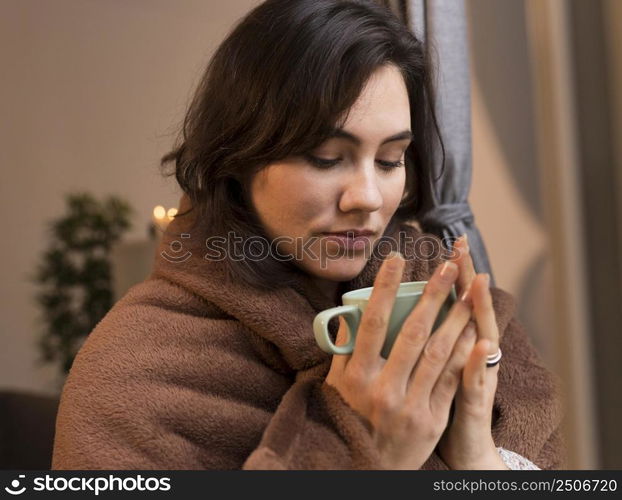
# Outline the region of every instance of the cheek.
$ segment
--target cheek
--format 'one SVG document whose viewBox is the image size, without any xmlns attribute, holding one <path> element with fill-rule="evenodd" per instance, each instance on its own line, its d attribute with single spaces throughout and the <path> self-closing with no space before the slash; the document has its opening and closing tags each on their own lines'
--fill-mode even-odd
<svg viewBox="0 0 622 500">
<path fill-rule="evenodd" d="M 404 194 L 406 177 L 404 168 L 400 168 L 398 172 L 391 176 L 386 182 L 383 187 L 383 191 L 384 209 L 385 213 L 389 213 L 392 215 L 397 209 L 401 201 Z"/>
<path fill-rule="evenodd" d="M 330 183 L 326 184 L 325 179 L 321 178 L 314 173 L 299 169 L 298 171 L 284 178 L 274 186 L 274 190 L 280 201 L 279 210 L 285 214 L 288 213 L 299 218 L 306 219 L 311 217 L 322 211 L 328 200 L 331 196 Z"/>
<path fill-rule="evenodd" d="M 272 169 L 254 182 L 251 190 L 254 207 L 260 219 L 270 232 L 281 235 L 297 233 L 304 230 L 304 226 L 319 216 L 330 202 L 331 197 L 330 184 L 324 185 L 327 181 L 314 173 L 301 168 L 277 168 Z"/>
</svg>

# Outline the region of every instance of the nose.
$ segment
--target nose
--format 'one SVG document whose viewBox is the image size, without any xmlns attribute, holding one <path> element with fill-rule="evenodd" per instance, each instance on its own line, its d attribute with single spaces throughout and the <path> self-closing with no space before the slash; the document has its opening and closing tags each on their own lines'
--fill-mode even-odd
<svg viewBox="0 0 622 500">
<path fill-rule="evenodd" d="M 379 180 L 373 164 L 372 163 L 371 167 L 361 166 L 345 179 L 345 186 L 342 192 L 339 203 L 339 209 L 344 212 L 357 211 L 373 212 L 379 210 L 383 204 L 383 199 L 379 184 Z"/>
</svg>

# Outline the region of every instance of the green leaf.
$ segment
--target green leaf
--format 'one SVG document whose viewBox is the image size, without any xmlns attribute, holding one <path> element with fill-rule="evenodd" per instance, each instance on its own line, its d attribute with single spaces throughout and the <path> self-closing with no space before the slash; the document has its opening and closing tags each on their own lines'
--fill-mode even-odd
<svg viewBox="0 0 622 500">
<path fill-rule="evenodd" d="M 129 203 L 115 196 L 110 196 L 101 202 L 88 192 L 69 193 L 65 196 L 66 214 L 48 223 L 50 242 L 36 266 L 31 279 L 41 288 L 35 295 L 35 300 L 41 309 L 46 327 L 38 342 L 41 358 L 45 362 L 58 362 L 62 371 L 67 373 L 80 346 L 96 325 L 112 307 L 113 300 L 109 254 L 111 247 L 131 225 L 131 217 L 134 212 Z"/>
</svg>

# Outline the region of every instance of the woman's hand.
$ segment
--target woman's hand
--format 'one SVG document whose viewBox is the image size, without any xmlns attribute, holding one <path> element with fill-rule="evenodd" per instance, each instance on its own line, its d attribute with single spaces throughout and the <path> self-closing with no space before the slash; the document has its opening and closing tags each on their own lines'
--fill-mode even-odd
<svg viewBox="0 0 622 500">
<path fill-rule="evenodd" d="M 499 345 L 499 334 L 489 288 L 489 278 L 487 274 L 475 274 L 466 239 L 462 238 L 455 244 L 459 255 L 454 259 L 460 270 L 459 287 L 465 301 L 472 302 L 475 322 L 477 326 L 478 340 L 464 368 L 460 385 L 456 397 L 454 414 L 450 425 L 439 443 L 439 453 L 448 466 L 453 469 L 507 469 L 497 450 L 491 433 L 493 404 L 497 383 L 498 365 L 488 368 L 486 364 L 487 355 L 496 353 Z"/>
<path fill-rule="evenodd" d="M 462 370 L 474 346 L 476 334 L 473 327 L 465 328 L 471 316 L 471 306 L 461 301 L 457 301 L 439 328 L 430 336 L 431 330 L 439 311 L 458 275 L 458 265 L 449 261 L 438 268 L 429 281 L 419 302 L 407 318 L 387 359 L 382 358 L 380 354 L 395 296 L 401 280 L 404 261 L 399 253 L 385 259 L 376 279 L 373 291 L 359 326 L 355 348 L 351 355 L 334 355 L 325 383 L 335 387 L 346 402 L 369 421 L 373 429 L 373 437 L 381 458 L 383 467 L 390 469 L 419 469 L 431 455 L 448 423 L 450 407 L 458 386 Z M 336 344 L 344 344 L 346 336 L 346 323 L 341 318 Z"/>
</svg>

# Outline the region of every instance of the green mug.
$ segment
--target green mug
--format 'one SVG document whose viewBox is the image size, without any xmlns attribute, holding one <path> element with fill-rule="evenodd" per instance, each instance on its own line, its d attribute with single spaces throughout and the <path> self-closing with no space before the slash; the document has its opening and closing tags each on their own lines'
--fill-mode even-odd
<svg viewBox="0 0 622 500">
<path fill-rule="evenodd" d="M 371 295 L 373 287 L 368 287 L 350 291 L 342 295 L 343 305 L 322 311 L 315 316 L 313 327 L 316 341 L 321 349 L 330 354 L 349 354 L 353 352 L 357 332 L 360 320 Z M 404 322 L 421 297 L 427 281 L 402 282 L 398 289 L 390 316 L 386 337 L 381 352 L 382 357 L 386 359 Z M 343 315 L 348 331 L 348 339 L 344 345 L 336 346 L 331 339 L 328 329 L 328 323 L 333 317 Z M 453 285 L 451 291 L 441 308 L 434 324 L 433 330 L 437 328 L 445 318 L 454 302 L 457 300 L 455 288 Z"/>
</svg>

